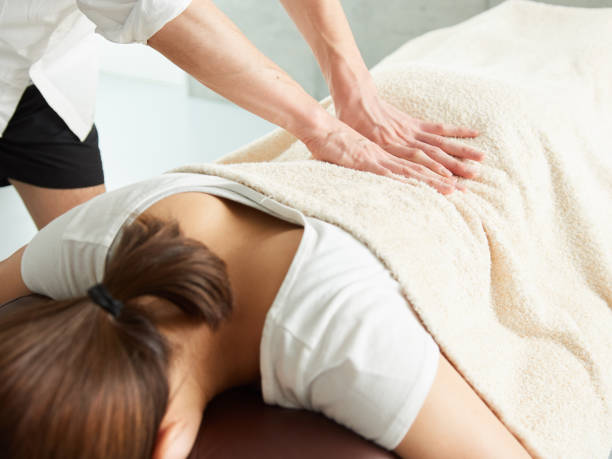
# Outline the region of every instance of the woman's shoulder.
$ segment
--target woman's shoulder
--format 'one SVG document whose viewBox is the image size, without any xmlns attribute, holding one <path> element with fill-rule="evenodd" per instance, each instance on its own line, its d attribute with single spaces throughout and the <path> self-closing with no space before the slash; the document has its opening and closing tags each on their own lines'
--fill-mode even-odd
<svg viewBox="0 0 612 459">
<path fill-rule="evenodd" d="M 134 183 L 100 195 L 70 210 L 54 220 L 36 234 L 26 249 L 21 264 L 24 281 L 30 290 L 58 299 L 82 295 L 89 286 L 102 280 L 109 252 L 122 227 L 135 219 L 148 207 L 160 199 L 202 181 L 197 177 L 193 177 L 189 174 L 165 174 L 160 176 Z"/>
<path fill-rule="evenodd" d="M 307 218 L 304 236 L 304 246 L 298 250 L 287 279 L 290 284 L 282 287 L 282 294 L 272 306 L 269 313 L 270 319 L 280 327 L 289 331 L 303 343 L 312 348 L 316 347 L 332 322 L 351 323 L 362 319 L 379 308 L 383 302 L 388 306 L 399 303 L 403 308 L 407 305 L 398 283 L 394 280 L 389 271 L 375 255 L 361 242 L 344 230 L 334 225 L 312 218 Z"/>
</svg>

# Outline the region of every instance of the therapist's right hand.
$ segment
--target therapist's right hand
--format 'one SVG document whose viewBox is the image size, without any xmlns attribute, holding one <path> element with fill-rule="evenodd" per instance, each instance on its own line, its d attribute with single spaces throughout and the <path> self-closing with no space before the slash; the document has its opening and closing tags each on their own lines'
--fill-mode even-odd
<svg viewBox="0 0 612 459">
<path fill-rule="evenodd" d="M 432 164 L 425 165 L 393 155 L 334 117 L 327 118 L 325 128 L 319 128 L 311 134 L 301 138 L 315 159 L 358 170 L 369 172 L 405 182 L 410 178 L 425 182 L 443 194 L 449 194 L 458 189 L 465 190 L 463 186 L 457 183 L 456 177 L 447 177 L 433 171 L 438 165 L 434 160 L 430 160 Z"/>
</svg>

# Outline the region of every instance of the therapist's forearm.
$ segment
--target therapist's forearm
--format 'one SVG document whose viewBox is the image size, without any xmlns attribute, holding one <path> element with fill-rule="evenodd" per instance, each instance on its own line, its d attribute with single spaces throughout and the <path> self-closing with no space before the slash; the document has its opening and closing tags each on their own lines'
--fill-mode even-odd
<svg viewBox="0 0 612 459">
<path fill-rule="evenodd" d="M 325 110 L 279 67 L 255 48 L 234 24 L 209 0 L 195 0 L 182 14 L 168 23 L 148 40 L 149 44 L 206 86 L 228 99 L 263 118 L 286 129 L 300 139 L 320 134 L 333 119 Z"/>
<path fill-rule="evenodd" d="M 339 0 L 280 0 L 283 5 L 311 47 L 329 87 L 331 95 L 336 102 L 363 95 L 362 91 L 374 90 L 374 82 L 360 53 Z"/>
</svg>

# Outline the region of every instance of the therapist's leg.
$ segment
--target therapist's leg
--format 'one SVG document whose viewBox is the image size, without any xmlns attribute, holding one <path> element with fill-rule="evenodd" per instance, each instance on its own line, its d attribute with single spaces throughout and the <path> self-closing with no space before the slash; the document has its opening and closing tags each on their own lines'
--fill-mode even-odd
<svg viewBox="0 0 612 459">
<path fill-rule="evenodd" d="M 437 459 L 491 459 L 526 459 L 531 457 L 519 442 L 501 422 L 442 354 L 440 354 L 438 370 L 431 389 L 421 409 L 409 431 L 395 450 L 402 458 Z"/>
<path fill-rule="evenodd" d="M 71 189 L 56 189 L 39 187 L 15 180 L 9 178 L 9 182 L 15 187 L 36 225 L 39 230 L 51 221 L 68 210 L 96 196 L 105 192 L 105 184 L 88 187 Z"/>
<path fill-rule="evenodd" d="M 103 170 L 97 130 L 94 124 L 86 137 L 81 141 L 77 136 L 47 102 L 41 92 L 32 84 L 24 92 L 0 139 L 0 187 L 12 184 L 21 196 L 36 225 L 40 229 L 51 221 L 71 208 L 105 191 Z"/>
</svg>

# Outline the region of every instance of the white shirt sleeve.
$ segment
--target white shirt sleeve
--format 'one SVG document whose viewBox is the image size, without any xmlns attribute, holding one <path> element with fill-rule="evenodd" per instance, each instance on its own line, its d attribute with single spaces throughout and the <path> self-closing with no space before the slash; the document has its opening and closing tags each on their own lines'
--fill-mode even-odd
<svg viewBox="0 0 612 459">
<path fill-rule="evenodd" d="M 22 258 L 21 269 L 22 279 L 30 291 L 58 300 L 80 297 L 85 296 L 88 288 L 101 281 L 104 273 L 105 259 L 108 248 L 103 245 L 74 239 L 66 237 L 66 232 L 79 208 L 71 210 L 54 220 L 37 233 L 26 248 Z"/>
<path fill-rule="evenodd" d="M 134 219 L 155 202 L 174 193 L 193 191 L 198 191 L 221 195 L 230 199 L 240 200 L 239 195 L 245 192 L 255 200 L 259 199 L 257 193 L 237 183 L 211 176 L 196 174 L 175 173 L 162 175 L 101 194 L 61 215 L 37 233 L 26 249 L 22 258 L 21 271 L 24 282 L 31 291 L 45 295 L 55 299 L 66 299 L 84 296 L 90 287 L 103 280 L 106 265 L 113 243 L 118 242 L 122 227 Z"/>
<path fill-rule="evenodd" d="M 411 314 L 406 303 L 399 294 L 378 292 L 376 302 L 365 289 L 344 298 L 343 304 L 335 304 L 333 316 L 315 346 L 309 346 L 295 329 L 271 321 L 268 331 L 273 361 L 266 364 L 270 371 L 262 371 L 266 402 L 292 408 L 303 408 L 320 412 L 357 433 L 389 450 L 396 448 L 412 425 L 428 394 L 436 374 L 439 356 L 438 346 Z"/>
<path fill-rule="evenodd" d="M 437 370 L 439 351 L 437 345 L 412 316 L 407 305 L 399 295 L 395 298 L 388 294 L 378 298 L 378 302 L 340 325 L 330 329 L 317 348 L 313 349 L 311 357 L 312 369 L 305 382 L 307 400 L 315 410 L 320 412 L 389 450 L 395 449 L 411 427 L 429 392 Z"/>
<path fill-rule="evenodd" d="M 304 408 L 320 412 L 364 437 L 390 450 L 396 447 L 411 427 L 429 392 L 437 371 L 439 356 L 438 346 L 421 324 L 402 295 L 400 286 L 369 250 L 347 235 L 342 236 L 339 229 L 329 230 L 330 225 L 319 226 L 318 238 L 308 237 L 309 230 L 306 226 L 302 243 L 285 281 L 266 319 L 261 344 L 262 391 L 266 402 L 292 408 Z M 308 249 L 309 239 L 313 240 L 312 249 Z"/>
<path fill-rule="evenodd" d="M 122 43 L 144 43 L 167 23 L 183 12 L 191 2 L 191 0 L 77 0 L 78 7 L 96 26 L 96 32 L 113 42 Z"/>
</svg>

